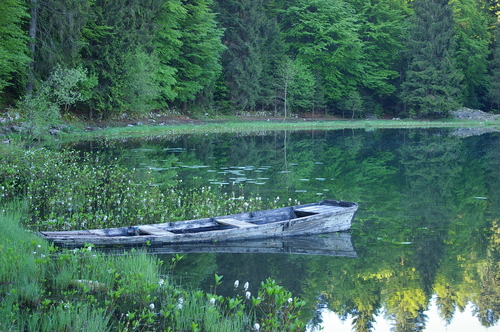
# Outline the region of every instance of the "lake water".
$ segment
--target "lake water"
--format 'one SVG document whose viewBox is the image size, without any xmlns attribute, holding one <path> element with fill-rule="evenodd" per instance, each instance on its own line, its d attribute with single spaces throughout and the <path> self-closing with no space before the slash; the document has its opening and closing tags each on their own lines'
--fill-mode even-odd
<svg viewBox="0 0 500 332">
<path fill-rule="evenodd" d="M 130 167 L 140 168 L 146 172 L 161 172 L 165 183 L 177 178 L 185 188 L 210 187 L 214 190 L 276 200 L 284 205 L 287 201 L 305 203 L 330 198 L 357 202 L 360 206 L 347 240 L 352 246 L 352 251 L 333 252 L 331 256 L 319 255 L 276 253 L 251 254 L 247 253 L 187 253 L 174 269 L 174 276 L 191 285 L 209 290 L 213 285 L 213 274 L 224 275 L 223 284 L 217 289 L 220 294 L 234 295 L 233 281 L 249 282 L 251 292 L 256 294 L 259 283 L 270 277 L 309 303 L 304 315 L 310 322 L 310 332 L 323 325 L 325 331 L 442 331 L 499 331 L 500 295 L 500 134 L 469 135 L 467 130 L 436 129 L 416 130 L 339 130 L 335 131 L 273 132 L 238 134 L 190 135 L 173 137 L 151 137 L 80 145 L 80 149 L 104 150 Z M 159 253 L 160 258 L 170 262 L 170 255 Z"/>
</svg>

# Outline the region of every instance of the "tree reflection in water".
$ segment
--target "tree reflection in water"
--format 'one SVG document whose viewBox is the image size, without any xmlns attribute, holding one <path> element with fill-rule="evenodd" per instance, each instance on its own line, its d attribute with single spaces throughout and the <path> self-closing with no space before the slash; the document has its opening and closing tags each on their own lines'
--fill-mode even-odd
<svg viewBox="0 0 500 332">
<path fill-rule="evenodd" d="M 395 331 L 425 331 L 439 319 L 451 331 L 458 317 L 469 316 L 469 321 L 481 326 L 498 328 L 500 309 L 500 185 L 500 135 L 496 133 L 461 138 L 448 129 L 419 130 L 333 131 L 279 132 L 240 135 L 194 135 L 168 139 L 163 137 L 110 143 L 103 149 L 125 153 L 129 167 L 162 168 L 162 160 L 175 161 L 169 172 L 175 171 L 183 189 L 210 185 L 214 191 L 231 192 L 264 199 L 282 198 L 276 204 L 287 205 L 288 199 L 304 202 L 318 201 L 324 197 L 354 201 L 360 204 L 351 232 L 358 258 L 317 256 L 281 255 L 212 254 L 209 269 L 196 254 L 187 254 L 174 271 L 187 281 L 192 272 L 197 286 L 209 288 L 213 273 L 224 275 L 225 280 L 248 280 L 251 285 L 257 285 L 269 276 L 308 302 L 311 310 L 307 319 L 312 319 L 317 303 L 323 301 L 324 319 L 329 311 L 348 322 L 351 331 L 386 331 L 380 325 L 383 321 Z M 229 282 L 219 288 L 222 293 L 231 294 L 233 285 Z"/>
</svg>

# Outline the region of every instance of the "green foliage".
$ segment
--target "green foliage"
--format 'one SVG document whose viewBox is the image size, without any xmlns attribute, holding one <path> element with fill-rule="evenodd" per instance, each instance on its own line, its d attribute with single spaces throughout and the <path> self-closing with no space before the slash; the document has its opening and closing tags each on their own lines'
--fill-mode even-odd
<svg viewBox="0 0 500 332">
<path fill-rule="evenodd" d="M 489 82 L 488 95 L 491 105 L 490 107 L 496 110 L 500 110 L 500 26 L 496 24 L 493 31 L 494 37 L 492 48 L 492 59 L 489 64 L 489 69 L 488 84 Z"/>
<path fill-rule="evenodd" d="M 462 98 L 464 106 L 477 109 L 484 108 L 484 101 L 488 86 L 488 79 L 487 75 L 488 65 L 488 59 L 490 52 L 489 48 L 492 37 L 489 28 L 488 17 L 485 13 L 484 3 L 474 0 L 457 0 L 452 2 L 455 21 L 456 35 L 457 42 L 455 56 L 457 62 L 457 66 L 463 73 L 463 81 Z"/>
<path fill-rule="evenodd" d="M 27 234 L 20 226 L 18 221 L 22 217 L 24 205 L 13 203 L 8 206 L 3 205 L 3 210 L 0 214 L 0 225 L 4 232 L 5 236 L 0 239 L 0 263 L 2 267 L 0 270 L 0 282 L 4 285 L 12 284 L 15 289 L 10 295 L 13 300 L 31 305 L 37 304 L 42 296 L 42 284 L 46 268 L 45 264 L 49 261 L 50 248 L 46 243 L 33 234 Z M 4 288 L 0 290 L 0 298 L 7 292 Z"/>
<path fill-rule="evenodd" d="M 35 42 L 36 46 L 33 56 L 34 61 L 35 79 L 45 81 L 53 72 L 59 68 L 76 68 L 81 66 L 81 51 L 86 42 L 83 36 L 86 22 L 90 12 L 90 1 L 58 0 L 37 0 L 35 4 L 37 12 L 35 19 L 36 38 Z"/>
<path fill-rule="evenodd" d="M 339 102 L 339 107 L 342 111 L 346 111 L 352 113 L 351 119 L 352 118 L 354 118 L 356 114 L 360 118 L 363 114 L 363 102 L 360 95 L 357 91 L 350 91 L 345 98 L 345 99 Z"/>
<path fill-rule="evenodd" d="M 295 331 L 299 332 L 304 330 L 305 324 L 298 319 L 301 309 L 306 303 L 298 298 L 292 297 L 292 293 L 288 291 L 282 286 L 278 285 L 275 280 L 268 278 L 266 281 L 261 283 L 257 298 L 252 298 L 252 303 L 258 312 L 256 317 L 262 317 L 258 319 L 261 323 L 260 326 L 262 331 Z"/>
<path fill-rule="evenodd" d="M 218 90 L 222 103 L 228 102 L 232 109 L 238 111 L 253 109 L 259 106 L 265 107 L 274 106 L 274 92 L 273 79 L 284 50 L 275 19 L 272 15 L 267 15 L 265 8 L 265 0 L 232 0 L 230 1 L 217 1 L 216 11 L 220 13 L 218 17 L 220 23 L 224 29 L 223 44 L 228 48 L 222 53 L 223 76 L 224 87 Z M 228 92 L 223 96 L 221 92 Z"/>
<path fill-rule="evenodd" d="M 104 157 L 97 155 L 86 155 L 82 157 L 71 151 L 56 152 L 45 149 L 23 151 L 13 148 L 6 148 L 0 157 L 4 167 L 0 173 L 2 196 L 6 199 L 12 199 L 24 195 L 27 199 L 30 218 L 26 222 L 31 226 L 41 229 L 66 229 L 101 228 L 165 222 L 242 212 L 267 207 L 266 203 L 258 198 L 247 198 L 230 194 L 219 194 L 205 187 L 185 191 L 175 188 L 175 182 L 168 176 L 162 178 L 158 175 L 116 165 L 104 165 L 98 161 Z M 157 184 L 160 178 L 163 182 L 161 186 Z"/>
<path fill-rule="evenodd" d="M 90 97 L 90 92 L 96 83 L 94 77 L 90 78 L 87 75 L 87 70 L 80 67 L 75 69 L 63 69 L 57 65 L 55 69 L 51 74 L 47 81 L 43 84 L 47 87 L 43 87 L 49 90 L 47 91 L 41 91 L 41 93 L 47 93 L 49 98 L 55 105 L 64 107 L 64 111 L 67 112 L 70 106 L 72 106 L 79 102 L 85 101 Z"/>
<path fill-rule="evenodd" d="M 222 51 L 225 49 L 221 42 L 223 30 L 217 26 L 216 18 L 215 14 L 211 12 L 212 0 L 197 0 L 184 3 L 183 5 L 186 15 L 182 18 L 178 24 L 180 33 L 180 43 L 179 52 L 168 62 L 169 66 L 175 68 L 176 72 L 174 76 L 176 83 L 173 89 L 176 94 L 176 100 L 180 102 L 185 102 L 193 100 L 203 89 L 208 88 L 212 85 L 222 69 L 219 59 Z"/>
<path fill-rule="evenodd" d="M 277 96 L 283 99 L 284 108 L 286 112 L 288 109 L 293 110 L 306 111 L 311 109 L 315 106 L 317 106 L 314 99 L 316 92 L 316 80 L 309 66 L 304 64 L 301 60 L 296 60 L 286 59 L 281 65 L 278 71 L 276 82 Z"/>
<path fill-rule="evenodd" d="M 434 1 L 425 0 L 413 3 L 415 14 L 410 36 L 407 45 L 409 64 L 403 84 L 401 97 L 410 116 L 423 117 L 446 117 L 450 111 L 457 109 L 460 105 L 460 83 L 463 78 L 463 74 L 457 66 L 453 54 L 455 50 L 455 39 L 454 20 L 451 6 L 446 0 Z"/>
<path fill-rule="evenodd" d="M 297 0 L 294 5 L 282 10 L 280 23 L 290 54 L 301 60 L 321 76 L 324 92 L 328 100 L 337 101 L 350 90 L 358 84 L 361 71 L 360 61 L 361 55 L 361 43 L 357 31 L 357 18 L 352 7 L 347 3 L 340 1 L 314 0 L 313 1 Z"/>
<path fill-rule="evenodd" d="M 1 24 L 0 29 L 0 95 L 7 86 L 23 82 L 22 76 L 26 74 L 27 65 L 30 59 L 27 55 L 28 51 L 27 44 L 28 41 L 26 32 L 22 30 L 22 26 L 28 17 L 24 1 L 18 0 L 5 0 L 0 2 L 0 20 Z M 20 85 L 15 87 L 20 90 Z"/>
<path fill-rule="evenodd" d="M 393 80 L 399 76 L 397 65 L 401 60 L 401 56 L 403 49 L 403 40 L 406 36 L 409 30 L 408 21 L 409 12 L 406 1 L 386 1 L 382 0 L 360 1 L 352 0 L 348 2 L 355 8 L 361 22 L 358 33 L 362 42 L 362 55 L 360 62 L 363 67 L 363 77 L 360 85 L 364 88 L 369 95 L 375 94 L 375 96 L 385 96 L 393 94 L 396 90 L 396 82 Z"/>
<path fill-rule="evenodd" d="M 42 110 L 43 116 L 28 116 L 30 122 L 40 122 L 44 118 L 51 119 L 55 113 L 47 101 L 31 92 L 36 81 L 47 81 L 57 68 L 81 68 L 88 73 L 86 101 L 78 101 L 78 111 L 87 111 L 89 118 L 118 116 L 126 112 L 145 112 L 158 109 L 191 109 L 209 108 L 202 113 L 213 114 L 212 108 L 229 114 L 259 110 L 261 115 L 286 111 L 314 112 L 319 109 L 340 113 L 351 112 L 354 100 L 362 99 L 362 105 L 356 102 L 355 117 L 364 113 L 398 112 L 414 117 L 443 117 L 460 106 L 476 108 L 497 107 L 498 101 L 494 28 L 498 4 L 494 1 L 464 0 L 444 1 L 362 0 L 276 0 L 192 0 L 152 0 L 110 1 L 38 0 L 30 7 L 20 0 L 4 0 L 0 6 L 0 20 L 4 23 L 0 29 L 0 90 L 6 104 L 14 100 L 28 100 L 29 107 Z M 289 68 L 295 77 L 285 84 L 283 68 Z M 27 43 L 32 53 L 30 62 Z"/>
<path fill-rule="evenodd" d="M 35 93 L 27 95 L 18 103 L 18 107 L 23 111 L 26 117 L 26 123 L 29 135 L 36 138 L 42 136 L 52 126 L 60 122 L 60 118 L 59 107 L 49 100 L 48 89 L 43 87 Z"/>
<path fill-rule="evenodd" d="M 57 124 L 60 120 L 60 112 L 61 106 L 66 113 L 70 106 L 74 105 L 78 102 L 82 102 L 89 98 L 89 92 L 95 83 L 95 81 L 87 77 L 87 71 L 81 68 L 73 69 L 62 69 L 58 65 L 46 81 L 42 82 L 38 88 L 31 94 L 26 95 L 24 99 L 18 103 L 18 107 L 25 112 L 29 133 L 35 137 L 43 134 L 49 127 Z"/>
<path fill-rule="evenodd" d="M 108 117 L 115 113 L 129 110 L 136 111 L 150 110 L 154 99 L 158 96 L 159 91 L 157 79 L 155 72 L 159 62 L 152 46 L 156 25 L 152 23 L 156 14 L 163 1 L 156 0 L 142 1 L 103 1 L 99 0 L 91 3 L 89 15 L 85 28 L 85 36 L 89 39 L 82 51 L 82 62 L 92 75 L 97 77 L 98 83 L 88 104 L 91 111 L 96 110 L 100 116 Z"/>
<path fill-rule="evenodd" d="M 107 255 L 90 247 L 72 250 L 61 249 L 57 252 L 39 237 L 22 229 L 19 224 L 21 205 L 3 205 L 4 210 L 0 214 L 0 222 L 4 235 L 0 240 L 0 264 L 0 282 L 4 285 L 0 289 L 0 327 L 4 330 L 24 331 L 112 331 L 155 330 L 232 332 L 249 330 L 253 313 L 258 309 L 263 313 L 263 331 L 298 331 L 303 329 L 304 324 L 296 321 L 304 302 L 296 298 L 292 299 L 291 294 L 271 279 L 262 284 L 261 299 L 250 299 L 250 295 L 230 297 L 223 297 L 199 291 L 186 291 L 171 282 L 170 276 L 159 278 L 159 268 L 162 262 L 143 251 L 130 250 L 119 255 Z M 222 276 L 216 276 L 216 283 L 220 285 Z"/>
<path fill-rule="evenodd" d="M 181 37 L 182 35 L 180 23 L 187 15 L 186 9 L 179 0 L 165 2 L 156 15 L 156 21 L 159 26 L 155 34 L 155 48 L 159 63 L 159 67 L 155 71 L 159 89 L 158 101 L 158 106 L 163 107 L 173 100 L 177 97 L 177 93 L 173 91 L 175 85 L 177 81 L 175 77 L 178 69 L 171 65 L 171 61 L 179 55 L 180 48 L 183 44 Z"/>
</svg>

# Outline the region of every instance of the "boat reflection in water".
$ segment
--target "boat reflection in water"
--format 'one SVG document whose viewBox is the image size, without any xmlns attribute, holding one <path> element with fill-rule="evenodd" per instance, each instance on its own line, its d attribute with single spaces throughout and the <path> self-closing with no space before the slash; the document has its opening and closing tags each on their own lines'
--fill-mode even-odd
<svg viewBox="0 0 500 332">
<path fill-rule="evenodd" d="M 334 233 L 305 236 L 298 236 L 279 238 L 272 238 L 255 240 L 235 241 L 214 242 L 210 243 L 173 244 L 162 246 L 149 247 L 148 252 L 155 254 L 194 253 L 234 253 L 257 254 L 288 254 L 311 255 L 334 256 L 356 258 L 357 255 L 351 240 L 351 234 L 348 232 L 336 232 Z"/>
</svg>

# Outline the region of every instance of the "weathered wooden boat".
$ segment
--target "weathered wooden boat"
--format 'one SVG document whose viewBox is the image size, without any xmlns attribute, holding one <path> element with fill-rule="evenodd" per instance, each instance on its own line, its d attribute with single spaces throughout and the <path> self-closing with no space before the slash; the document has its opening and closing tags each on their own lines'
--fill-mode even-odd
<svg viewBox="0 0 500 332">
<path fill-rule="evenodd" d="M 91 244 L 98 246 L 137 245 L 146 244 L 154 246 L 170 244 L 193 243 L 202 243 L 224 241 L 239 241 L 253 239 L 260 239 L 310 235 L 336 232 L 349 230 L 355 213 L 359 207 L 356 203 L 343 201 L 325 200 L 321 202 L 261 211 L 249 212 L 225 216 L 166 223 L 104 229 L 69 231 L 48 231 L 40 232 L 41 235 L 59 246 L 70 247 L 79 247 Z"/>
</svg>

